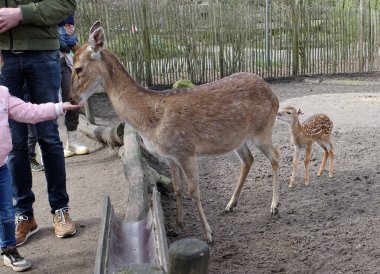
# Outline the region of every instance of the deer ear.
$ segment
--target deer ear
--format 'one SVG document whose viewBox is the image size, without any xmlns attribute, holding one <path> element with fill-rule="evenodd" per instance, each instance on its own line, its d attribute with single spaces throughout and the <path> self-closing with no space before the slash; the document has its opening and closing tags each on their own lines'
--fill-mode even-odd
<svg viewBox="0 0 380 274">
<path fill-rule="evenodd" d="M 101 27 L 102 27 L 100 21 L 96 21 L 92 26 L 90 29 L 90 34 L 91 34 L 97 29 Z"/>
<path fill-rule="evenodd" d="M 304 114 L 300 108 L 298 108 L 297 113 L 299 115 L 300 115 Z"/>
<path fill-rule="evenodd" d="M 89 37 L 89 44 L 91 48 L 91 50 L 95 53 L 99 53 L 102 48 L 103 48 L 105 40 L 104 29 L 101 27 L 99 27 L 92 32 Z"/>
</svg>

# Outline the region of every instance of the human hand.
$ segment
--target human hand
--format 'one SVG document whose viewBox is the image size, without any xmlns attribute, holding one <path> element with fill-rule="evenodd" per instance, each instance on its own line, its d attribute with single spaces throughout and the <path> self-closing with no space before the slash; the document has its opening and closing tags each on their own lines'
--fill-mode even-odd
<svg viewBox="0 0 380 274">
<path fill-rule="evenodd" d="M 22 20 L 21 10 L 20 7 L 16 7 L 18 8 L 0 8 L 0 33 L 6 32 L 7 31 L 12 28 L 13 28 L 19 24 Z"/>
<path fill-rule="evenodd" d="M 74 105 L 68 102 L 64 102 L 63 105 L 63 110 L 66 111 L 74 110 L 78 109 L 82 107 L 82 105 Z"/>
</svg>

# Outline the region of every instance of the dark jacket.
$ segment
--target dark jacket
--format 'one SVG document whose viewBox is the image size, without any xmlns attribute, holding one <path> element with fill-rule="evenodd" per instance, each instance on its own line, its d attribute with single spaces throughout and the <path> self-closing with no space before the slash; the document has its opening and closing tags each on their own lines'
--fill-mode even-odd
<svg viewBox="0 0 380 274">
<path fill-rule="evenodd" d="M 5 50 L 16 50 L 20 51 L 25 50 L 55 50 L 59 49 L 59 43 L 58 24 L 70 15 L 74 14 L 76 7 L 76 0 L 23 0 L 21 6 L 19 0 L 9 0 L 7 1 L 0 1 L 0 8 L 5 7 L 15 7 L 20 6 L 22 15 L 22 20 L 21 24 L 4 33 L 0 34 L 0 49 Z M 8 6 L 4 5 L 8 2 Z"/>
</svg>

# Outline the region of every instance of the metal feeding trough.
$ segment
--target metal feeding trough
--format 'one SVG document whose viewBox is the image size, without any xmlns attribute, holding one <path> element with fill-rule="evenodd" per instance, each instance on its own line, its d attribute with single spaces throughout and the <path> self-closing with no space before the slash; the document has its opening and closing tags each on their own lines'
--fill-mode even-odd
<svg viewBox="0 0 380 274">
<path fill-rule="evenodd" d="M 168 249 L 166 235 L 163 222 L 163 215 L 160 200 L 160 195 L 155 187 L 153 189 L 152 204 L 145 218 L 141 220 L 132 222 L 124 220 L 116 216 L 112 207 L 111 202 L 108 196 L 105 199 L 103 215 L 95 265 L 95 269 L 94 273 L 116 273 L 120 272 L 125 273 L 166 273 L 168 265 Z"/>
<path fill-rule="evenodd" d="M 201 274 L 208 274 L 209 252 L 209 246 L 204 242 L 198 239 L 188 238 L 177 241 L 173 243 L 168 251 L 167 241 L 163 221 L 163 214 L 160 202 L 160 195 L 154 187 L 153 194 L 152 205 L 148 213 L 144 219 L 134 222 L 127 222 L 116 216 L 113 210 L 109 197 L 105 198 L 104 212 L 101 224 L 101 228 L 95 264 L 94 274 L 117 273 L 132 274 L 190 274 L 194 273 Z"/>
</svg>

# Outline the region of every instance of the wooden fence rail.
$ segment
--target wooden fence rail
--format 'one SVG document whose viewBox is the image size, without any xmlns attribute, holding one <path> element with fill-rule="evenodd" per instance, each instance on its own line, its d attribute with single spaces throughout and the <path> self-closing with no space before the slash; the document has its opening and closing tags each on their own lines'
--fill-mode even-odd
<svg viewBox="0 0 380 274">
<path fill-rule="evenodd" d="M 106 28 L 108 48 L 120 58 L 132 76 L 144 86 L 169 85 L 179 79 L 188 79 L 195 83 L 209 82 L 240 71 L 249 71 L 254 72 L 265 78 L 272 77 L 277 78 L 304 75 L 367 72 L 376 71 L 380 69 L 379 54 L 379 23 L 380 11 L 372 9 L 370 4 L 357 6 L 319 4 L 317 0 L 312 4 L 305 3 L 311 1 L 268 1 L 270 5 L 254 4 L 250 1 L 231 1 L 223 4 L 215 0 L 190 3 L 182 1 L 125 0 L 118 4 L 106 3 L 96 3 L 78 0 L 78 10 L 76 14 L 78 36 L 83 43 L 87 37 L 89 29 L 93 22 L 99 19 Z"/>
</svg>

